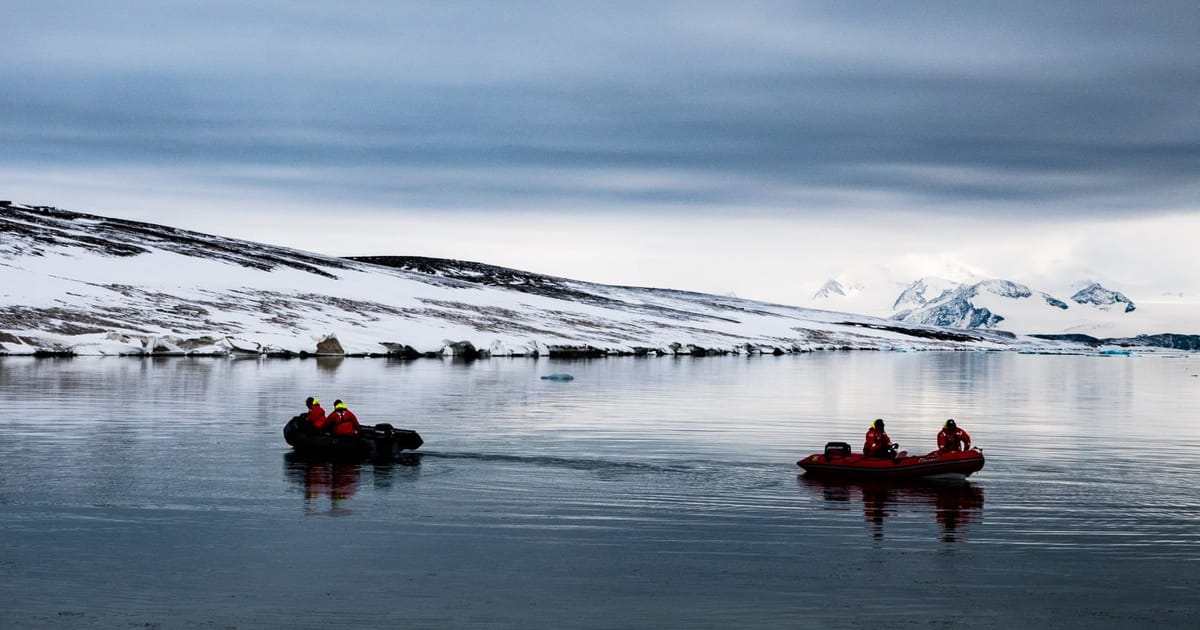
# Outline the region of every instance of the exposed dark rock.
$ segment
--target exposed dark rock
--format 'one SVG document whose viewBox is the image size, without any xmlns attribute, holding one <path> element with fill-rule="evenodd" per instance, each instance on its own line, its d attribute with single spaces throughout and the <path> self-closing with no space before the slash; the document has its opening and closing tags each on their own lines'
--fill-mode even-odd
<svg viewBox="0 0 1200 630">
<path fill-rule="evenodd" d="M 1163 334 L 1139 335 L 1132 337 L 1100 338 L 1079 334 L 1035 334 L 1029 336 L 1052 341 L 1065 341 L 1084 344 L 1095 347 L 1107 345 L 1111 346 L 1130 347 L 1141 346 L 1167 348 L 1192 351 L 1200 350 L 1200 335 L 1195 335 L 1168 333 Z"/>
<path fill-rule="evenodd" d="M 1047 304 L 1054 307 L 1064 310 L 1067 310 L 1069 307 L 1066 303 L 1053 297 L 1048 294 L 1042 294 Z"/>
<path fill-rule="evenodd" d="M 1081 334 L 1076 334 L 1030 334 L 1031 337 L 1055 341 L 1063 341 L 1088 345 L 1091 346 L 1098 346 L 1104 344 L 1102 340 L 1092 336 Z"/>
<path fill-rule="evenodd" d="M 321 355 L 344 355 L 345 351 L 336 336 L 331 335 L 319 341 L 316 347 L 316 354 Z"/>
<path fill-rule="evenodd" d="M 415 359 L 421 357 L 421 353 L 417 351 L 412 347 L 408 345 L 394 342 L 379 342 L 381 346 L 387 349 L 387 356 L 405 359 Z"/>
<path fill-rule="evenodd" d="M 217 340 L 211 337 L 205 336 L 193 338 L 179 340 L 175 342 L 177 346 L 186 351 L 191 351 L 203 347 L 213 346 Z"/>
<path fill-rule="evenodd" d="M 588 358 L 601 357 L 607 354 L 605 350 L 587 345 L 579 346 L 551 345 L 548 349 L 548 356 L 551 358 Z"/>
<path fill-rule="evenodd" d="M 841 322 L 842 325 L 854 326 L 894 332 L 918 338 L 965 342 L 970 341 L 982 341 L 983 337 L 966 333 L 953 332 L 948 330 L 928 328 L 906 328 L 898 326 L 890 326 L 857 322 Z"/>
<path fill-rule="evenodd" d="M 38 349 L 33 354 L 34 357 L 41 358 L 61 358 L 74 357 L 76 353 L 72 350 L 66 349 Z"/>
<path fill-rule="evenodd" d="M 470 361 L 475 360 L 481 357 L 480 351 L 469 341 L 447 342 L 447 347 L 451 350 L 454 358 Z"/>
<path fill-rule="evenodd" d="M 1192 335 L 1168 333 L 1163 334 L 1147 335 L 1138 335 L 1131 340 L 1137 345 L 1143 345 L 1192 351 L 1200 350 L 1200 335 Z"/>
</svg>

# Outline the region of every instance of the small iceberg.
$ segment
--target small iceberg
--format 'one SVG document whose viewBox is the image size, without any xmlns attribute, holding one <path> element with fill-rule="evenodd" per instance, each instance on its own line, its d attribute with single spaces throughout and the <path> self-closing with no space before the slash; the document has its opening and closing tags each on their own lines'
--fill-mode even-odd
<svg viewBox="0 0 1200 630">
<path fill-rule="evenodd" d="M 552 374 L 544 375 L 540 377 L 542 380 L 561 381 L 573 381 L 575 377 L 569 374 L 561 373 L 554 373 Z"/>
</svg>

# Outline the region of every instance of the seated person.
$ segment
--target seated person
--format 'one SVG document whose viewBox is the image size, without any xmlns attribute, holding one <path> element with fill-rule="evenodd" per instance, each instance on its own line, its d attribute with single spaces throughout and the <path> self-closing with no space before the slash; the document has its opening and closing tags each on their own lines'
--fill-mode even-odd
<svg viewBox="0 0 1200 630">
<path fill-rule="evenodd" d="M 324 430 L 327 420 L 324 410 L 320 405 L 319 399 L 312 397 L 308 397 L 305 402 L 308 410 L 304 415 L 305 429 L 306 432 L 318 434 Z"/>
<path fill-rule="evenodd" d="M 957 427 L 954 419 L 948 419 L 945 424 L 943 429 L 937 434 L 938 451 L 942 453 L 965 451 L 970 449 L 971 441 L 969 435 L 962 429 Z"/>
<path fill-rule="evenodd" d="M 872 458 L 892 458 L 894 454 L 892 453 L 893 444 L 884 429 L 885 425 L 883 419 L 876 419 L 871 428 L 867 431 L 863 451 L 865 457 Z"/>
<path fill-rule="evenodd" d="M 338 436 L 352 436 L 358 434 L 360 427 L 359 421 L 353 412 L 348 409 L 342 400 L 336 400 L 334 404 L 334 410 L 328 417 L 329 432 Z"/>
</svg>

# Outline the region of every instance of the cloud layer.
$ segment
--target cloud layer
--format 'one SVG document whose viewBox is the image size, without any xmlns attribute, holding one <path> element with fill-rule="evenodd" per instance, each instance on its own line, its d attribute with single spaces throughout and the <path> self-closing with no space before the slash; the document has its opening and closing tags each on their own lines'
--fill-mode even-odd
<svg viewBox="0 0 1200 630">
<path fill-rule="evenodd" d="M 516 212 L 698 220 L 734 216 L 884 230 L 958 220 L 1041 222 L 1123 221 L 1200 213 L 1200 3 L 1015 2 L 973 3 L 433 2 L 429 3 L 161 2 L 127 0 L 91 3 L 51 1 L 8 7 L 0 31 L 6 50 L 0 58 L 0 194 L 22 201 L 104 211 L 102 200 L 125 203 L 135 216 L 201 228 L 191 214 L 202 197 L 224 221 L 278 222 L 246 213 L 248 205 L 355 211 L 358 217 L 438 216 L 510 217 Z M 469 257 L 470 253 L 360 250 L 335 253 L 423 253 Z M 862 242 L 886 242 L 886 232 L 863 236 Z"/>
<path fill-rule="evenodd" d="M 596 210 L 632 201 L 699 208 L 733 205 L 799 212 L 863 206 L 863 195 L 880 195 L 875 203 L 915 205 L 956 213 L 1001 204 L 1010 212 L 1113 214 L 1177 209 L 1200 198 L 1200 118 L 1196 105 L 1200 90 L 1200 4 L 1164 2 L 1141 8 L 1118 3 L 938 5 L 653 4 L 486 3 L 370 4 L 347 8 L 315 3 L 194 3 L 117 2 L 81 6 L 74 2 L 28 5 L 6 21 L 0 116 L 8 165 L 118 164 L 216 172 L 235 166 L 249 185 L 333 196 L 362 195 L 385 203 L 449 207 L 532 205 Z"/>
</svg>

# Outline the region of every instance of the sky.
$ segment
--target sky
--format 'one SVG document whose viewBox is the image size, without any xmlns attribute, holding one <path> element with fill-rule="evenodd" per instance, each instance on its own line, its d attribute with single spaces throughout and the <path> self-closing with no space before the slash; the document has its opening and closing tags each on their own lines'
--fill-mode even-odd
<svg viewBox="0 0 1200 630">
<path fill-rule="evenodd" d="M 541 2 L 47 1 L 4 2 L 0 33 L 0 199 L 141 220 L 337 255 L 419 255 L 466 259 L 597 282 L 688 289 L 801 305 L 830 277 L 860 282 L 970 275 L 1011 279 L 1056 291 L 1088 278 L 1139 299 L 1200 299 L 1200 79 L 1200 3 L 1193 2 Z"/>
</svg>

